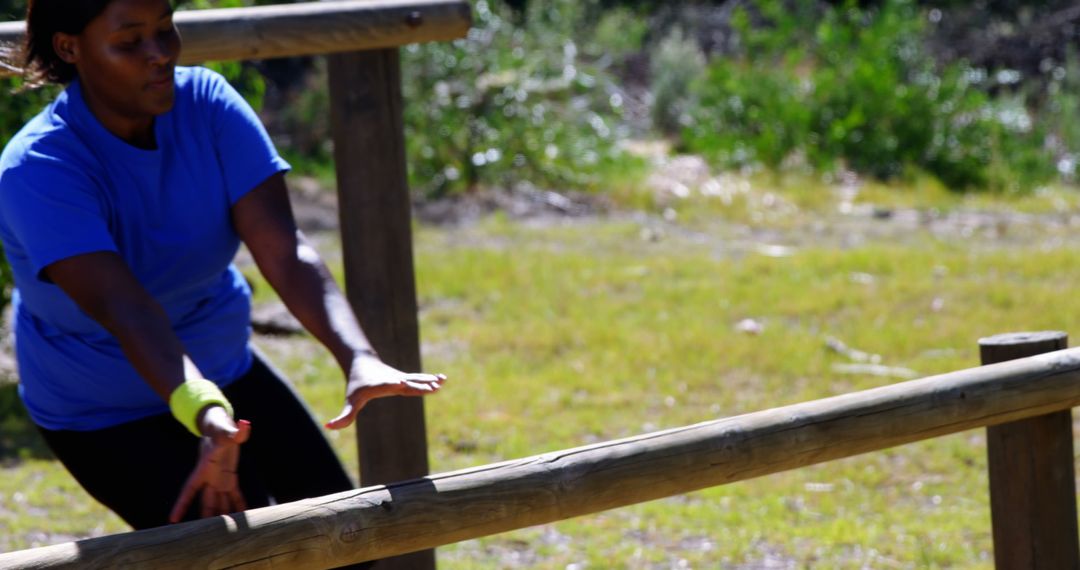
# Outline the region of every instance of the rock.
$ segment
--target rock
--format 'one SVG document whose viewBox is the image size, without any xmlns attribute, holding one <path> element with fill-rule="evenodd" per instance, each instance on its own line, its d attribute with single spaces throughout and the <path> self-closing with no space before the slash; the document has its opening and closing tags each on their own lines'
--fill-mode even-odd
<svg viewBox="0 0 1080 570">
<path fill-rule="evenodd" d="M 750 318 L 746 318 L 738 322 L 735 327 L 738 332 L 751 335 L 759 335 L 764 331 L 764 326 L 760 321 Z"/>
</svg>

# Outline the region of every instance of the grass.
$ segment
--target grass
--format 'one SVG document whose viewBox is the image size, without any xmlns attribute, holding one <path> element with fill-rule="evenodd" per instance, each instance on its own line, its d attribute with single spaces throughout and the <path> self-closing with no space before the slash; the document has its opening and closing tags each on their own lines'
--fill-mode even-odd
<svg viewBox="0 0 1080 570">
<path fill-rule="evenodd" d="M 496 215 L 469 227 L 417 228 L 416 253 L 425 366 L 451 375 L 446 391 L 426 402 L 432 470 L 443 472 L 884 385 L 898 379 L 844 374 L 833 367 L 850 361 L 825 346 L 830 337 L 923 376 L 977 365 L 977 338 L 1004 331 L 1074 329 L 1080 301 L 1071 291 L 1080 278 L 1080 254 L 1066 224 L 1057 224 L 1060 203 L 1076 203 L 1068 192 L 1052 191 L 1003 203 L 982 197 L 962 199 L 928 188 L 906 192 L 864 188 L 856 204 L 882 208 L 1001 213 L 1002 218 L 963 230 L 838 214 L 835 196 L 808 182 L 754 180 L 742 207 L 703 197 L 662 204 L 678 215 L 616 215 L 604 219 L 519 222 Z M 456 544 L 438 550 L 442 568 L 700 568 L 779 565 L 830 568 L 990 568 L 992 561 L 983 432 L 978 430 L 572 520 Z M 0 551 L 125 530 L 115 517 L 94 504 L 47 458 L 10 456 L 0 472 Z M 262 340 L 264 348 L 288 373 L 322 419 L 338 412 L 341 375 L 310 340 Z M 332 440 L 351 470 L 357 465 L 352 433 L 335 435 Z M 793 204 L 770 218 L 760 194 L 773 183 L 774 204 Z M 750 318 L 763 326 L 760 334 L 741 333 L 736 324 Z M 1036 212 L 1039 221 L 1012 218 L 1010 211 Z"/>
<path fill-rule="evenodd" d="M 524 229 L 497 220 L 472 235 L 423 234 L 419 267 L 425 306 L 424 336 L 428 343 L 450 343 L 460 348 L 428 363 L 480 384 L 466 394 L 448 391 L 431 404 L 432 423 L 447 431 L 456 452 L 435 461 L 449 468 L 510 458 L 872 387 L 892 380 L 838 375 L 830 367 L 843 359 L 824 348 L 829 335 L 881 356 L 883 363 L 931 374 L 975 365 L 977 337 L 1000 331 L 1067 328 L 1067 291 L 1076 254 L 1068 248 L 1033 251 L 980 250 L 962 242 L 916 236 L 911 243 L 875 243 L 845 250 L 805 246 L 789 257 L 731 256 L 716 239 L 688 240 L 671 228 L 659 242 L 642 239 L 640 221 Z M 941 566 L 990 564 L 982 434 L 971 433 L 554 525 L 559 535 L 574 538 L 543 549 L 544 530 L 531 530 L 516 540 L 546 569 L 577 563 L 597 567 L 671 567 L 684 558 L 693 567 L 723 562 L 757 564 L 770 557 L 829 567 L 899 564 Z M 462 567 L 499 567 L 500 561 L 482 562 L 487 552 L 501 557 L 514 539 L 496 537 L 445 549 L 446 558 L 463 549 Z M 765 324 L 761 335 L 739 334 L 734 325 L 747 317 Z M 1032 314 L 1029 307 L 1055 306 L 1053 313 Z"/>
</svg>

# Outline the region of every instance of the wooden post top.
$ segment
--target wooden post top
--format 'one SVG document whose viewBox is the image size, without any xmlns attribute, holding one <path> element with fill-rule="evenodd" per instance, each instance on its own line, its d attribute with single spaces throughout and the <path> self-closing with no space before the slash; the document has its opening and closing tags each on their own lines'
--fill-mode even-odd
<svg viewBox="0 0 1080 570">
<path fill-rule="evenodd" d="M 456 39 L 465 36 L 471 24 L 471 10 L 467 0 L 333 0 L 327 1 L 222 9 L 178 11 L 174 19 L 184 41 L 180 64 L 190 64 L 209 61 L 262 59 L 397 47 L 405 44 Z M 25 22 L 0 22 L 0 43 L 22 43 L 25 33 Z"/>
<path fill-rule="evenodd" d="M 1048 342 L 1060 342 L 1061 339 L 1067 339 L 1067 333 L 1060 331 L 1039 331 L 1037 332 L 1023 332 L 1005 333 L 982 338 L 978 341 L 980 346 L 999 346 Z"/>
<path fill-rule="evenodd" d="M 979 339 L 980 356 L 982 364 L 988 364 L 1012 360 L 1068 348 L 1068 334 L 1060 331 L 1039 331 L 1037 332 L 1020 332 L 999 334 Z"/>
</svg>

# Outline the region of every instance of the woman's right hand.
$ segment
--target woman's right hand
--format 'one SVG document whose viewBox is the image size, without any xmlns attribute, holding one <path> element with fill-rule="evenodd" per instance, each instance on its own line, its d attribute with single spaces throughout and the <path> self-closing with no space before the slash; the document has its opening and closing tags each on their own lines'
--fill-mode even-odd
<svg viewBox="0 0 1080 570">
<path fill-rule="evenodd" d="M 349 371 L 346 387 L 346 400 L 341 413 L 326 423 L 325 427 L 336 430 L 345 428 L 352 424 L 360 411 L 368 402 L 374 399 L 392 396 L 425 396 L 439 391 L 447 378 L 444 374 L 404 373 L 384 363 L 370 351 L 354 357 Z"/>
<path fill-rule="evenodd" d="M 247 441 L 250 436 L 251 424 L 243 419 L 235 423 L 223 407 L 215 405 L 206 409 L 198 423 L 202 435 L 198 463 L 185 483 L 169 517 L 171 523 L 179 522 L 187 511 L 194 497 L 201 492 L 201 518 L 243 511 L 247 507 L 239 486 L 237 471 L 241 444 Z"/>
</svg>

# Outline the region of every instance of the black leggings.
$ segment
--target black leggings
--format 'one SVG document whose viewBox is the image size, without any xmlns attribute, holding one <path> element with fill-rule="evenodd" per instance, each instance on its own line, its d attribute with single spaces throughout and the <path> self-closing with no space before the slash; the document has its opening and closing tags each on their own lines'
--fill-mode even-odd
<svg viewBox="0 0 1080 570">
<path fill-rule="evenodd" d="M 168 413 L 94 431 L 55 431 L 39 428 L 50 448 L 81 485 L 97 500 L 116 513 L 137 530 L 168 524 L 167 517 L 197 459 L 199 441 Z M 249 372 L 222 390 L 233 405 L 237 418 L 252 421 L 251 438 L 240 448 L 239 483 L 249 509 L 339 492 L 354 488 L 347 474 L 306 407 L 280 375 L 257 355 Z M 199 502 L 196 498 L 183 520 L 198 519 Z"/>
</svg>

